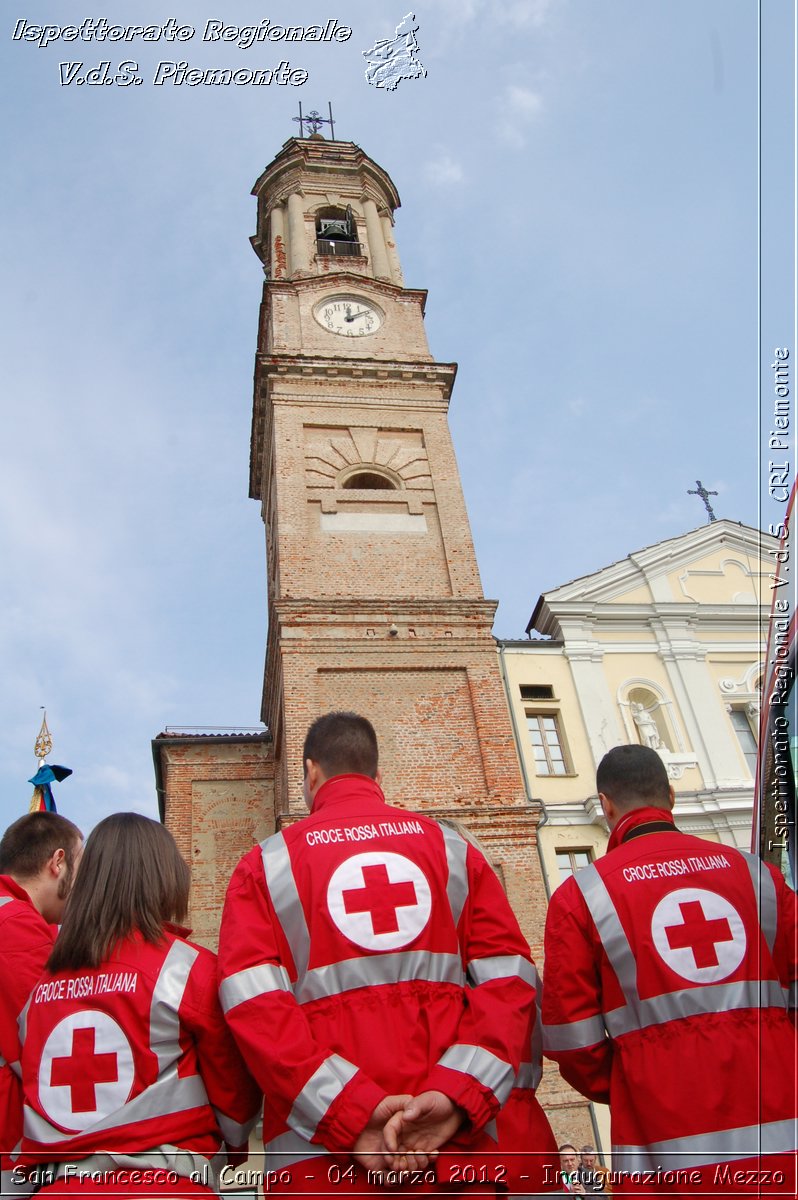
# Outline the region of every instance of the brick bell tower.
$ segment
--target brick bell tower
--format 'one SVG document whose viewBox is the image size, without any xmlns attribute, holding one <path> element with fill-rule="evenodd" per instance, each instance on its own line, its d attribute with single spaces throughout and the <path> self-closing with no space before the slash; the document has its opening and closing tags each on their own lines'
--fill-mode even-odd
<svg viewBox="0 0 798 1200">
<path fill-rule="evenodd" d="M 265 271 L 254 379 L 250 495 L 261 502 L 266 534 L 269 626 L 262 713 L 273 737 L 276 826 L 303 814 L 301 749 L 305 731 L 315 716 L 332 709 L 355 709 L 372 719 L 380 740 L 384 789 L 390 802 L 462 820 L 490 852 L 532 946 L 540 946 L 546 902 L 536 847 L 537 808 L 524 791 L 491 629 L 496 603 L 484 599 L 447 418 L 457 365 L 434 360 L 423 328 L 426 292 L 405 286 L 392 230 L 399 197 L 391 178 L 355 144 L 313 136 L 290 139 L 256 182 L 257 232 L 251 241 Z"/>
</svg>

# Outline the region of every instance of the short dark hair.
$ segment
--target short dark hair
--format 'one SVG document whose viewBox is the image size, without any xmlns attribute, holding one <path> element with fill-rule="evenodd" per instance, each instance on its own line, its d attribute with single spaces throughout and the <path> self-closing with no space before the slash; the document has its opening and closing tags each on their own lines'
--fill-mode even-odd
<svg viewBox="0 0 798 1200">
<path fill-rule="evenodd" d="M 60 814 L 46 811 L 40 811 L 24 815 L 7 828 L 0 842 L 0 873 L 9 875 L 21 881 L 33 879 L 46 865 L 54 853 L 63 848 L 68 872 L 72 871 L 74 860 L 82 839 L 81 831 L 69 820 Z"/>
<path fill-rule="evenodd" d="M 349 773 L 362 774 L 375 779 L 378 768 L 378 745 L 375 730 L 367 719 L 353 712 L 339 712 L 327 713 L 314 721 L 308 730 L 303 747 L 303 764 L 309 759 L 320 766 L 326 778 Z"/>
<path fill-rule="evenodd" d="M 61 931 L 47 964 L 48 971 L 98 966 L 107 960 L 116 944 L 137 930 L 147 942 L 156 944 L 162 940 L 165 922 L 185 920 L 190 884 L 190 872 L 168 830 L 158 822 L 135 813 L 117 813 L 102 820 L 88 837 L 75 882 L 66 904 Z"/>
<path fill-rule="evenodd" d="M 564 1143 L 558 1147 L 558 1153 L 562 1154 L 561 1153 L 565 1151 L 573 1151 L 574 1155 L 578 1153 L 576 1147 L 569 1143 Z"/>
<path fill-rule="evenodd" d="M 598 792 L 604 794 L 623 810 L 647 806 L 670 808 L 670 786 L 666 768 L 661 758 L 652 748 L 637 744 L 616 746 L 604 756 L 597 769 L 596 784 Z"/>
</svg>

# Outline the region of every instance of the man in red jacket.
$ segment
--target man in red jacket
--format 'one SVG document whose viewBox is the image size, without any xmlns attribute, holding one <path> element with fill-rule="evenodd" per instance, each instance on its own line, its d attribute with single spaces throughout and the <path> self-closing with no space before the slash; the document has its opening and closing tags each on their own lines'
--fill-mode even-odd
<svg viewBox="0 0 798 1200">
<path fill-rule="evenodd" d="M 2 1190 L 22 1194 L 11 1182 L 12 1154 L 18 1146 L 22 1133 L 22 1096 L 19 1075 L 19 1045 L 17 1020 L 42 972 L 52 947 L 82 848 L 82 835 L 74 824 L 59 814 L 43 811 L 23 816 L 9 827 L 0 841 L 0 1034 L 0 1168 L 2 1172 Z"/>
<path fill-rule="evenodd" d="M 490 1194 L 511 1180 L 508 1160 L 498 1153 L 495 1117 L 512 1090 L 531 1041 L 535 1003 L 534 970 L 529 951 L 498 880 L 485 858 L 458 834 L 426 816 L 387 806 L 379 784 L 377 737 L 368 720 L 353 713 L 329 713 L 311 725 L 304 746 L 305 796 L 311 813 L 246 854 L 230 882 L 222 920 L 219 951 L 222 1006 L 247 1063 L 265 1093 L 264 1142 L 271 1190 L 337 1194 L 378 1190 L 404 1146 L 424 1152 L 410 1161 L 417 1171 L 405 1182 L 421 1193 L 478 1184 Z M 516 1191 L 538 1191 L 541 1181 L 536 1179 Z M 393 1117 L 390 1146 L 384 1128 Z M 530 1150 L 521 1144 L 501 1150 Z"/>
<path fill-rule="evenodd" d="M 610 1104 L 613 1142 L 612 1181 L 614 1194 L 796 1194 L 796 1034 L 794 1018 L 798 972 L 798 927 L 796 897 L 777 872 L 747 853 L 681 833 L 672 822 L 673 793 L 661 758 L 649 747 L 630 745 L 613 748 L 599 764 L 596 787 L 611 833 L 607 855 L 562 884 L 551 899 L 545 929 L 544 1052 L 558 1062 L 564 1078 L 590 1099 Z"/>
</svg>

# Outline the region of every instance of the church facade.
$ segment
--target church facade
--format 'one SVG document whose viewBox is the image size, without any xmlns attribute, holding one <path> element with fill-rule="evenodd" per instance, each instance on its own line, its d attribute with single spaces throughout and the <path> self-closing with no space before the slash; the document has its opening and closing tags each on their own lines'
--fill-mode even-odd
<svg viewBox="0 0 798 1200">
<path fill-rule="evenodd" d="M 675 791 L 677 824 L 692 835 L 750 850 L 756 755 L 776 540 L 733 521 L 717 520 L 683 535 L 649 546 L 595 573 L 557 587 L 539 598 L 527 629 L 531 639 L 499 643 L 499 654 L 528 793 L 539 801 L 545 814 L 538 835 L 549 890 L 604 851 L 608 836 L 595 789 L 595 769 L 602 756 L 615 745 L 634 741 L 651 746 L 662 757 Z"/>
</svg>

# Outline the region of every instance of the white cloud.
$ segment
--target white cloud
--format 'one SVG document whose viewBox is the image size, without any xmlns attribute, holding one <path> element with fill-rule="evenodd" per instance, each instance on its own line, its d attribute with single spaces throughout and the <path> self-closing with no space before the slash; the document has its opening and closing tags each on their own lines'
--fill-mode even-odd
<svg viewBox="0 0 798 1200">
<path fill-rule="evenodd" d="M 557 8 L 562 6 L 563 0 L 437 0 L 437 7 L 443 10 L 444 17 L 448 17 L 459 26 L 475 20 L 481 20 L 519 29 L 528 28 L 540 28 L 547 23 Z"/>
<path fill-rule="evenodd" d="M 525 145 L 525 130 L 540 118 L 544 108 L 543 99 L 539 92 L 517 84 L 511 84 L 504 91 L 499 102 L 502 115 L 499 127 L 500 136 L 511 145 L 518 147 Z"/>
<path fill-rule="evenodd" d="M 447 153 L 443 153 L 439 158 L 426 164 L 425 171 L 427 179 L 436 186 L 444 187 L 460 183 L 465 179 L 464 168 Z"/>
<path fill-rule="evenodd" d="M 527 121 L 537 118 L 542 109 L 543 103 L 540 94 L 529 89 L 518 85 L 510 85 L 506 91 L 506 100 L 510 107 L 516 115 Z"/>
<path fill-rule="evenodd" d="M 547 22 L 555 8 L 560 4 L 562 0 L 512 0 L 508 3 L 490 4 L 490 11 L 498 21 L 511 25 L 517 28 L 539 28 Z"/>
</svg>

